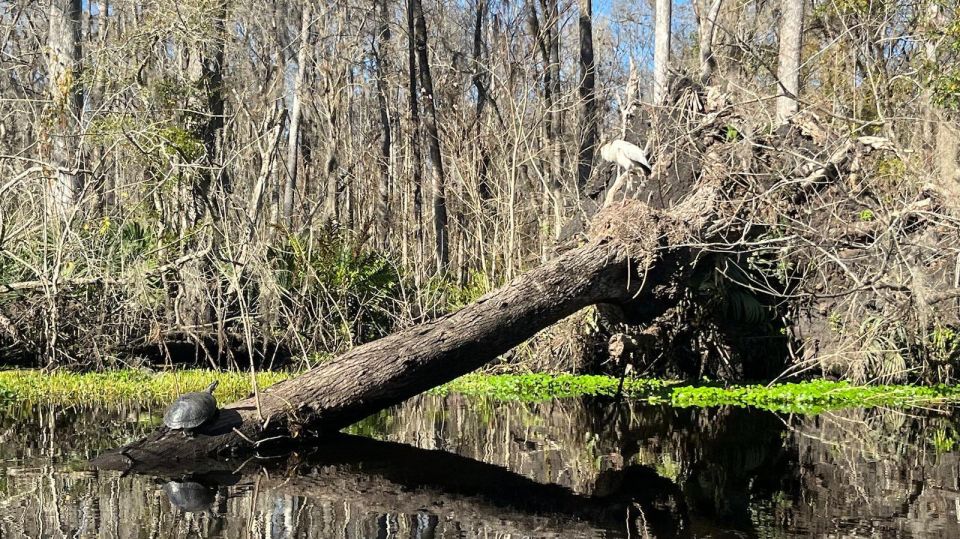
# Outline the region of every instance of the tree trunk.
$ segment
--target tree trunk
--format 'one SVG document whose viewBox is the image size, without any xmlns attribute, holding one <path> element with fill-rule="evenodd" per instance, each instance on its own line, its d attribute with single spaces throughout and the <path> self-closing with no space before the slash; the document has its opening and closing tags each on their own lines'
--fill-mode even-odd
<svg viewBox="0 0 960 539">
<path fill-rule="evenodd" d="M 672 20 L 672 0 L 656 0 L 655 13 L 655 40 L 654 63 L 654 77 L 653 100 L 656 105 L 661 105 L 667 93 L 668 85 L 668 73 L 670 58 L 671 26 Z"/>
<path fill-rule="evenodd" d="M 344 125 L 343 116 L 348 116 L 349 105 L 344 105 L 345 93 L 344 88 L 348 87 L 349 70 L 338 65 L 331 69 L 325 70 L 323 77 L 324 97 L 324 106 L 320 107 L 322 118 L 323 130 L 321 138 L 325 146 L 324 155 L 324 167 L 322 221 L 328 225 L 335 222 L 349 221 L 349 207 L 345 202 L 343 194 L 346 188 L 344 177 L 347 173 L 341 168 L 340 152 L 349 150 L 342 147 L 344 138 L 342 131 Z"/>
<path fill-rule="evenodd" d="M 414 20 L 414 35 L 416 46 L 420 83 L 423 90 L 423 101 L 425 113 L 424 123 L 429 143 L 429 153 L 432 167 L 435 246 L 437 273 L 445 273 L 449 268 L 449 239 L 446 197 L 445 175 L 442 160 L 433 82 L 429 64 L 429 53 L 427 45 L 427 30 L 421 0 L 410 0 L 413 8 Z"/>
<path fill-rule="evenodd" d="M 458 312 L 356 348 L 338 358 L 260 393 L 260 407 L 267 422 L 258 419 L 256 402 L 252 397 L 223 408 L 215 422 L 186 443 L 181 435 L 163 429 L 144 440 L 126 447 L 125 452 L 138 462 L 173 453 L 185 459 L 251 449 L 249 441 L 330 434 L 369 415 L 478 368 L 546 327 L 592 303 L 624 301 L 638 292 L 639 279 L 628 280 L 628 254 L 608 238 L 601 238 L 522 276 Z M 672 282 L 682 267 L 681 261 L 689 261 L 690 250 L 682 249 L 661 255 L 656 266 L 647 269 L 643 312 L 654 317 L 681 298 Z"/>
<path fill-rule="evenodd" d="M 562 153 L 559 141 L 560 125 L 560 116 L 557 105 L 560 90 L 559 37 L 555 35 L 558 15 L 555 0 L 540 0 L 544 19 L 542 26 L 533 2 L 529 4 L 528 25 L 543 60 L 543 94 L 545 107 L 543 129 L 546 153 L 551 157 L 546 167 L 545 196 L 543 200 L 542 211 L 544 217 L 552 207 L 554 236 L 558 233 L 562 218 L 562 185 L 559 179 L 562 166 Z M 543 245 L 549 243 L 544 240 Z"/>
<path fill-rule="evenodd" d="M 79 81 L 82 67 L 81 24 L 82 11 L 81 0 L 52 0 L 49 11 L 48 58 L 49 89 L 51 100 L 51 120 L 50 163 L 55 169 L 55 182 L 52 192 L 52 203 L 64 216 L 72 209 L 78 200 L 81 189 L 80 160 L 80 120 L 83 108 L 83 88 Z"/>
<path fill-rule="evenodd" d="M 425 251 L 423 223 L 422 164 L 422 154 L 420 140 L 420 133 L 419 94 L 417 76 L 417 61 L 415 32 L 416 20 L 414 5 L 415 0 L 407 0 L 408 62 L 408 92 L 410 116 L 410 149 L 412 160 L 412 177 L 414 225 L 414 233 L 417 249 L 416 254 L 417 258 L 422 259 Z"/>
<path fill-rule="evenodd" d="M 562 109 L 558 105 L 561 89 L 560 36 L 560 21 L 558 0 L 542 0 L 545 15 L 547 19 L 547 42 L 549 53 L 549 60 L 548 69 L 550 73 L 550 79 L 552 100 L 549 113 L 551 117 L 549 138 L 549 142 L 552 158 L 552 164 L 549 183 L 553 213 L 552 239 L 558 239 L 562 225 L 564 210 L 562 177 L 564 168 L 563 159 L 563 150 L 561 142 L 562 126 Z"/>
<path fill-rule="evenodd" d="M 191 75 L 197 85 L 203 91 L 206 103 L 205 120 L 199 128 L 200 139 L 204 146 L 204 167 L 190 186 L 191 192 L 185 193 L 187 206 L 183 218 L 186 225 L 182 231 L 181 249 L 185 252 L 191 252 L 199 248 L 193 235 L 187 235 L 188 229 L 197 226 L 207 214 L 217 209 L 211 201 L 211 190 L 228 191 L 230 186 L 224 180 L 224 172 L 220 164 L 220 151 L 225 109 L 225 94 L 223 84 L 223 75 L 225 56 L 227 3 L 219 0 L 214 17 L 213 33 L 209 41 L 201 40 L 195 44 L 195 56 L 198 60 Z M 214 276 L 217 272 L 212 261 L 218 256 L 216 244 L 211 259 L 193 259 L 182 268 L 175 301 L 178 326 L 200 326 L 212 323 L 215 318 L 214 308 L 210 301 L 211 290 L 217 290 L 219 286 Z"/>
<path fill-rule="evenodd" d="M 489 4 L 486 0 L 478 0 L 476 6 L 473 37 L 472 64 L 472 83 L 477 93 L 474 118 L 470 129 L 467 130 L 467 137 L 472 135 L 475 155 L 474 160 L 474 171 L 476 178 L 478 205 L 477 212 L 479 218 L 475 220 L 475 233 L 472 239 L 475 253 L 472 261 L 488 274 L 486 260 L 486 239 L 490 236 L 495 218 L 493 200 L 494 195 L 490 175 L 491 160 L 490 151 L 484 136 L 484 113 L 490 100 L 488 88 L 491 79 L 488 65 L 484 54 L 486 47 L 484 36 L 484 24 L 488 14 Z M 462 278 L 469 278 L 469 268 L 464 267 L 460 269 Z M 461 236 L 467 238 L 464 226 Z"/>
<path fill-rule="evenodd" d="M 380 155 L 378 161 L 380 172 L 380 180 L 378 187 L 376 209 L 377 244 L 385 249 L 388 245 L 390 234 L 390 219 L 389 198 L 391 186 L 390 164 L 392 144 L 391 122 L 387 98 L 388 91 L 386 76 L 387 69 L 385 65 L 389 52 L 386 48 L 391 36 L 388 21 L 389 14 L 387 0 L 381 0 L 377 3 L 378 19 L 377 34 L 374 46 L 374 54 L 377 83 L 376 90 L 381 131 Z"/>
<path fill-rule="evenodd" d="M 701 6 L 698 8 L 699 30 L 699 49 L 700 65 L 699 76 L 701 84 L 707 85 L 711 77 L 716 68 L 716 60 L 713 53 L 713 41 L 717 20 L 723 0 L 711 0 L 709 7 L 708 7 L 705 0 L 703 4 L 694 3 L 695 6 Z"/>
<path fill-rule="evenodd" d="M 592 25 L 592 0 L 579 0 L 580 77 L 579 94 L 581 102 L 581 126 L 582 132 L 578 154 L 578 168 L 577 185 L 578 193 L 582 196 L 589 180 L 593 164 L 598 127 L 597 105 L 595 89 L 596 81 L 596 69 L 594 57 Z"/>
<path fill-rule="evenodd" d="M 781 0 L 782 12 L 780 25 L 778 78 L 780 87 L 779 96 L 777 100 L 777 118 L 779 123 L 784 123 L 798 111 L 798 99 L 800 88 L 800 75 L 803 21 L 805 1 L 797 0 Z"/>
<path fill-rule="evenodd" d="M 286 163 L 287 173 L 287 181 L 284 188 L 282 215 L 288 229 L 292 229 L 294 199 L 297 187 L 298 172 L 297 165 L 299 150 L 300 129 L 302 114 L 303 89 L 307 65 L 309 46 L 310 22 L 312 15 L 310 3 L 304 5 L 301 17 L 300 46 L 297 55 L 297 61 L 298 71 L 294 82 L 293 99 L 290 115 L 290 123 L 288 137 L 288 151 Z"/>
<path fill-rule="evenodd" d="M 211 207 L 210 200 L 210 191 L 222 176 L 217 165 L 219 152 L 219 142 L 224 125 L 225 97 L 223 85 L 223 72 L 225 56 L 226 26 L 226 15 L 227 7 L 225 2 L 219 2 L 214 19 L 214 34 L 209 43 L 202 43 L 199 47 L 196 55 L 199 59 L 199 72 L 196 77 L 196 82 L 206 95 L 206 120 L 200 129 L 200 136 L 205 149 L 205 166 L 198 181 L 194 183 L 191 195 L 191 206 L 187 219 L 191 226 L 198 224 L 202 218 Z"/>
</svg>

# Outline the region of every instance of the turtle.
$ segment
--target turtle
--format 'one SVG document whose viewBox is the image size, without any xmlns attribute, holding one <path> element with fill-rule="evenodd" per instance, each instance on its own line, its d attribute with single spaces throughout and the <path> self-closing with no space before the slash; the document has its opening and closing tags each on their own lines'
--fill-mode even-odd
<svg viewBox="0 0 960 539">
<path fill-rule="evenodd" d="M 206 510 L 215 502 L 217 490 L 214 488 L 195 481 L 188 480 L 174 481 L 176 480 L 165 483 L 162 488 L 172 505 L 186 512 L 202 512 Z"/>
<path fill-rule="evenodd" d="M 191 436 L 194 430 L 215 416 L 218 411 L 216 400 L 212 394 L 219 382 L 215 380 L 203 392 L 194 392 L 183 394 L 167 408 L 163 420 L 165 425 L 172 430 L 180 430 L 186 436 Z"/>
</svg>

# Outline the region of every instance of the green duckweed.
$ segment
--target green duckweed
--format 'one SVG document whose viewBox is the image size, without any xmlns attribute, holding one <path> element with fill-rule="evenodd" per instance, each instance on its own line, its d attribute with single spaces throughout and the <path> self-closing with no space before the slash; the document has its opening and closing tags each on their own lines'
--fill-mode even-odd
<svg viewBox="0 0 960 539">
<path fill-rule="evenodd" d="M 813 414 L 846 408 L 879 406 L 898 407 L 960 402 L 960 387 L 949 385 L 927 386 L 854 385 L 847 382 L 820 380 L 769 385 L 735 385 L 726 387 L 714 385 L 689 385 L 674 381 L 629 378 L 624 381 L 623 394 L 625 398 L 645 400 L 653 404 L 667 404 L 678 407 L 747 406 L 775 412 Z M 619 382 L 616 378 L 600 376 L 550 375 L 495 375 L 469 374 L 434 390 L 438 395 L 452 392 L 504 400 L 539 401 L 560 397 L 579 396 L 609 396 L 615 394 Z"/>
<path fill-rule="evenodd" d="M 623 381 L 622 393 L 625 398 L 681 407 L 747 406 L 775 412 L 813 414 L 846 408 L 879 406 L 898 407 L 960 402 L 960 386 L 924 386 L 855 385 L 845 382 L 820 380 L 770 385 L 736 385 L 723 387 L 715 385 L 692 385 L 668 380 L 628 378 Z M 36 370 L 0 370 L 0 403 L 23 403 L 57 405 L 132 403 L 164 404 L 184 392 L 203 390 L 214 378 L 220 381 L 216 394 L 220 402 L 230 402 L 248 396 L 251 391 L 249 373 L 223 372 L 197 369 L 154 373 L 137 370 L 122 370 L 99 373 L 44 372 Z M 589 396 L 609 397 L 616 394 L 620 380 L 610 376 L 558 374 L 493 375 L 471 373 L 430 391 L 437 396 L 455 393 L 492 399 L 533 402 L 562 398 Z M 294 375 L 285 372 L 258 372 L 258 384 L 261 390 Z"/>
<path fill-rule="evenodd" d="M 219 372 L 198 369 L 156 373 L 130 369 L 98 373 L 44 372 L 37 370 L 12 370 L 0 371 L 0 401 L 24 403 L 66 405 L 87 404 L 110 404 L 124 402 L 139 402 L 147 404 L 157 404 L 171 401 L 182 393 L 202 390 L 214 379 L 220 380 L 215 394 L 220 402 L 230 402 L 244 397 L 252 391 L 249 373 L 231 372 Z M 288 373 L 276 372 L 258 373 L 258 386 L 262 389 L 290 377 Z"/>
</svg>

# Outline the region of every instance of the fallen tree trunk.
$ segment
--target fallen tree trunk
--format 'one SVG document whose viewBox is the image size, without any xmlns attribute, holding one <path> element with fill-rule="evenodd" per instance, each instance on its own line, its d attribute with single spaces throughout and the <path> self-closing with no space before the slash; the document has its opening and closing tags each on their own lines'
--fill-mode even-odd
<svg viewBox="0 0 960 539">
<path fill-rule="evenodd" d="M 118 450 L 113 457 L 141 464 L 251 451 L 270 440 L 286 441 L 335 432 L 367 416 L 476 369 L 568 315 L 592 304 L 620 304 L 627 324 L 646 325 L 681 302 L 695 266 L 712 252 L 733 252 L 766 228 L 753 220 L 771 210 L 758 202 L 757 194 L 778 190 L 787 198 L 815 194 L 832 183 L 853 155 L 878 145 L 865 138 L 849 143 L 801 180 L 787 178 L 771 187 L 729 169 L 737 143 L 722 135 L 730 118 L 710 113 L 692 133 L 704 133 L 699 160 L 687 167 L 694 171 L 688 196 L 669 209 L 654 209 L 634 199 L 607 207 L 591 221 L 587 244 L 533 270 L 457 312 L 354 349 L 295 378 L 223 409 L 214 422 L 191 440 L 162 428 L 148 437 Z M 658 159 L 652 181 L 671 182 L 670 167 L 677 162 L 678 154 Z M 783 155 L 767 143 L 771 157 Z"/>
<path fill-rule="evenodd" d="M 667 228 L 699 223 L 690 215 L 706 215 L 701 206 L 712 197 L 698 196 L 668 214 L 658 214 L 639 202 L 624 202 L 596 218 L 589 243 L 529 272 L 457 312 L 358 347 L 295 378 L 275 385 L 259 394 L 259 406 L 254 396 L 225 407 L 214 422 L 189 439 L 163 428 L 144 439 L 117 450 L 116 458 L 139 463 L 198 458 L 210 455 L 247 452 L 266 442 L 332 433 L 367 416 L 476 369 L 529 338 L 541 330 L 586 306 L 607 302 L 617 303 L 629 300 L 641 304 L 640 313 L 652 319 L 675 303 L 691 249 L 667 247 Z"/>
</svg>

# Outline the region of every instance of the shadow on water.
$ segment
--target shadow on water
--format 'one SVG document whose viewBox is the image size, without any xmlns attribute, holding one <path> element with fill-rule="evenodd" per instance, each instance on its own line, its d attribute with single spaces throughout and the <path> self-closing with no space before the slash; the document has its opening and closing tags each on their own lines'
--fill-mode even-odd
<svg viewBox="0 0 960 539">
<path fill-rule="evenodd" d="M 425 395 L 370 418 L 305 453 L 165 471 L 158 476 L 89 469 L 85 460 L 153 428 L 158 411 L 139 409 L 56 410 L 31 408 L 0 411 L 0 537 L 234 537 L 675 537 L 821 536 L 960 537 L 958 472 L 960 459 L 959 423 L 947 413 L 886 410 L 854 410 L 808 417 L 785 416 L 734 408 L 684 409 L 624 403 L 615 411 L 605 399 L 571 399 L 532 404 Z"/>
</svg>

